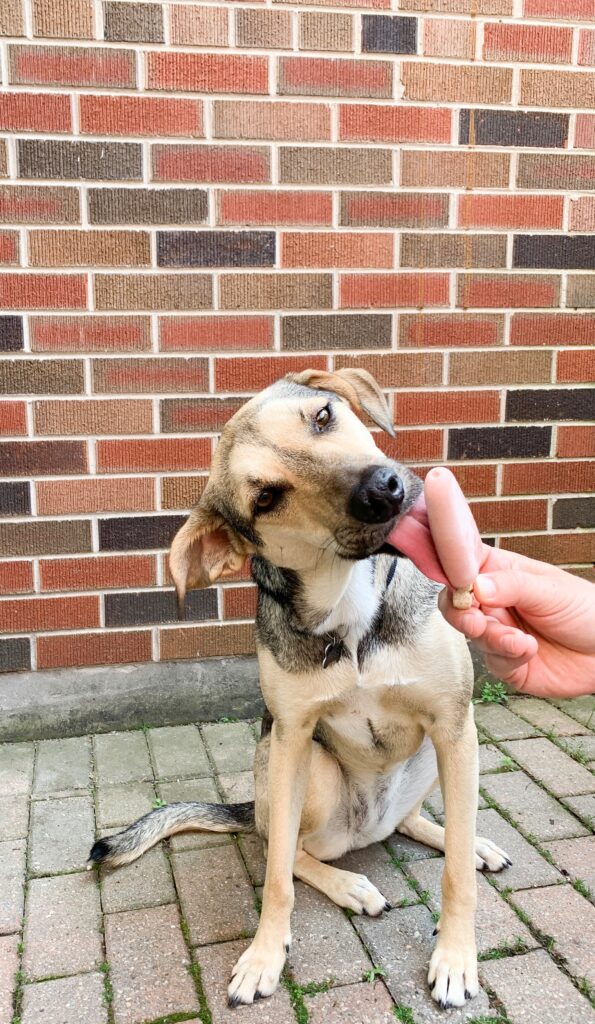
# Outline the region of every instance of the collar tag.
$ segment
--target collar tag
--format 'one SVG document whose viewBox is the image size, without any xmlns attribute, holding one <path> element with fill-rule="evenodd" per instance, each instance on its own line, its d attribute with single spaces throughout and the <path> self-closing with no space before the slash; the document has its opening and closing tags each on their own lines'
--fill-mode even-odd
<svg viewBox="0 0 595 1024">
<path fill-rule="evenodd" d="M 340 638 L 334 639 L 325 646 L 322 664 L 323 670 L 339 661 L 343 652 L 343 641 Z"/>
</svg>

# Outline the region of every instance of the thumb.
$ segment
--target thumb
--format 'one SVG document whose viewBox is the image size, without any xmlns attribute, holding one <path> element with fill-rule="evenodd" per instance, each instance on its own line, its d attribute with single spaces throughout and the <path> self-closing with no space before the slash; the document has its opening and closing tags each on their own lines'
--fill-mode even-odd
<svg viewBox="0 0 595 1024">
<path fill-rule="evenodd" d="M 517 607 L 528 613 L 544 613 L 554 611 L 560 596 L 556 582 L 541 575 L 535 575 L 523 569 L 512 568 L 487 574 L 480 574 L 476 579 L 474 586 L 474 594 L 481 605 L 489 607 Z"/>
</svg>

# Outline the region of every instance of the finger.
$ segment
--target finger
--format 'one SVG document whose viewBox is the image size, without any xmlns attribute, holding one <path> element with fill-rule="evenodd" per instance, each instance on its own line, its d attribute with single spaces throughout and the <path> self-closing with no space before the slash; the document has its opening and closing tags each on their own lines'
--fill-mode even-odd
<svg viewBox="0 0 595 1024">
<path fill-rule="evenodd" d="M 537 652 L 538 646 L 536 638 L 519 630 L 502 624 L 496 620 L 488 619 L 484 633 L 476 640 L 477 647 L 486 654 L 492 654 L 505 659 L 509 659 L 511 663 L 510 668 L 514 668 L 513 662 L 523 663 L 531 659 Z"/>
<path fill-rule="evenodd" d="M 468 504 L 458 483 L 451 471 L 445 468 L 434 468 L 425 476 L 424 493 L 430 529 L 440 562 L 449 581 L 453 588 L 469 587 L 477 575 L 485 559 L 482 542 L 474 519 Z"/>
<path fill-rule="evenodd" d="M 469 638 L 474 640 L 482 635 L 486 627 L 486 617 L 480 609 L 475 607 L 463 611 L 455 608 L 452 603 L 452 594 L 445 588 L 440 594 L 438 601 L 439 607 L 444 617 L 449 624 Z"/>
<path fill-rule="evenodd" d="M 474 585 L 474 593 L 480 604 L 490 607 L 517 607 L 526 613 L 537 615 L 553 612 L 560 603 L 560 588 L 558 579 L 533 574 L 512 567 L 507 570 L 478 575 Z"/>
</svg>

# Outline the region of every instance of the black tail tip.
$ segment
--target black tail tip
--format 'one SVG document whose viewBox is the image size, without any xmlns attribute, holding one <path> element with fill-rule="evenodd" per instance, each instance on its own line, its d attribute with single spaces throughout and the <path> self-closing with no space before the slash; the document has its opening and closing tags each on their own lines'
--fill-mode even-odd
<svg viewBox="0 0 595 1024">
<path fill-rule="evenodd" d="M 108 839 L 100 839 L 95 842 L 90 852 L 87 864 L 91 867 L 96 864 L 100 864 L 107 859 L 111 852 L 111 848 Z"/>
</svg>

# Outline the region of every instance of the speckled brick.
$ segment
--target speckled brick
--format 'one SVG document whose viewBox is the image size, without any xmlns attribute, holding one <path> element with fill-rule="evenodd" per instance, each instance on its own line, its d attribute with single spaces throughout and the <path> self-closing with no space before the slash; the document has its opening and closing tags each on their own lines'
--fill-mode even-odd
<svg viewBox="0 0 595 1024">
<path fill-rule="evenodd" d="M 576 818 L 552 797 L 545 792 L 522 771 L 482 777 L 481 785 L 491 799 L 506 811 L 525 833 L 533 835 L 540 840 L 574 837 L 587 834 L 585 829 Z"/>
<path fill-rule="evenodd" d="M 373 984 L 367 983 L 338 988 L 311 996 L 306 996 L 304 1000 L 307 1009 L 309 1024 L 359 1024 L 365 1020 L 365 1024 L 394 1024 L 395 1017 L 393 1003 L 382 981 L 378 981 Z"/>
<path fill-rule="evenodd" d="M 548 850 L 559 869 L 573 880 L 582 880 L 591 891 L 595 891 L 595 836 L 586 836 L 584 837 L 560 840 L 543 843 L 544 848 Z"/>
<path fill-rule="evenodd" d="M 474 710 L 476 726 L 494 740 L 521 739 L 536 736 L 536 731 L 531 725 L 516 717 L 505 706 L 494 704 L 476 704 Z"/>
<path fill-rule="evenodd" d="M 25 863 L 26 845 L 25 840 L 10 840 L 0 844 L 0 935 L 13 933 L 20 930 L 23 911 L 25 872 Z"/>
<path fill-rule="evenodd" d="M 18 935 L 10 935 L 0 937 L 0 1024 L 11 1024 L 14 1018 L 13 1011 L 13 990 L 18 964 L 18 955 L 17 951 Z"/>
<path fill-rule="evenodd" d="M 157 848 L 149 851 L 133 863 L 114 870 L 105 869 L 102 873 L 101 897 L 104 914 L 134 910 L 175 902 L 176 896 L 168 860 L 162 848 Z"/>
<path fill-rule="evenodd" d="M 90 754 L 91 756 L 90 742 L 87 737 L 43 741 L 38 744 L 33 791 L 34 797 L 54 792 L 85 789 L 89 785 L 91 768 Z"/>
<path fill-rule="evenodd" d="M 217 723 L 204 725 L 202 731 L 206 746 L 215 764 L 217 772 L 234 772 L 247 771 L 252 769 L 255 746 L 254 735 L 248 723 Z"/>
<path fill-rule="evenodd" d="M 195 725 L 167 727 L 148 730 L 147 737 L 157 778 L 181 778 L 206 776 L 210 774 L 211 769 L 201 736 Z"/>
<path fill-rule="evenodd" d="M 252 771 L 218 775 L 218 783 L 226 803 L 242 803 L 255 800 L 255 791 L 254 776 Z"/>
<path fill-rule="evenodd" d="M 68 978 L 58 979 L 32 985 L 25 985 L 23 992 L 22 1024 L 79 1024 L 83 1021 L 87 1024 L 108 1024 L 108 1010 L 104 997 L 103 976 L 97 972 Z"/>
<path fill-rule="evenodd" d="M 512 862 L 512 866 L 500 872 L 490 874 L 490 881 L 499 889 L 526 889 L 539 886 L 555 884 L 562 880 L 560 872 L 543 857 L 525 840 L 521 834 L 492 808 L 478 811 L 476 833 L 492 841 L 507 853 Z"/>
<path fill-rule="evenodd" d="M 89 971 L 97 967 L 103 958 L 101 934 L 101 911 L 98 886 L 94 875 L 86 871 L 76 874 L 34 879 L 29 883 L 25 921 L 23 969 L 28 980 L 38 980 L 51 975 L 71 975 Z"/>
<path fill-rule="evenodd" d="M 90 848 L 95 838 L 95 834 L 92 805 L 88 797 L 80 797 L 36 801 L 32 804 L 31 819 L 31 830 L 29 850 L 29 869 L 32 875 L 55 874 L 70 870 L 81 870 L 85 865 Z"/>
<path fill-rule="evenodd" d="M 561 710 L 543 700 L 538 700 L 532 697 L 514 697 L 509 702 L 510 709 L 516 714 L 537 728 L 561 737 L 584 734 L 589 734 L 588 728 L 567 715 Z"/>
<path fill-rule="evenodd" d="M 575 977 L 584 978 L 592 985 L 595 980 L 595 952 L 593 948 L 592 938 L 595 927 L 595 907 L 569 885 L 561 887 L 550 887 L 515 893 L 512 899 L 514 904 L 522 910 L 541 933 L 554 939 L 554 949 L 563 958 L 568 969 Z"/>
<path fill-rule="evenodd" d="M 233 845 L 177 853 L 172 856 L 172 865 L 183 914 L 188 924 L 191 944 L 200 945 L 228 940 L 255 933 L 258 921 L 253 891 L 238 853 Z"/>
<path fill-rule="evenodd" d="M 247 940 L 240 940 L 203 947 L 195 951 L 195 958 L 200 967 L 202 985 L 211 1013 L 213 1024 L 237 1024 L 237 1010 L 227 1006 L 227 988 L 232 969 L 247 946 Z M 241 1008 L 242 1020 L 250 1024 L 257 1021 L 261 1024 L 287 1024 L 294 1019 L 287 991 L 281 983 L 273 996 Z"/>
<path fill-rule="evenodd" d="M 595 792 L 595 777 L 585 768 L 572 759 L 549 740 L 544 738 L 538 738 L 505 743 L 505 748 L 512 758 L 557 797 L 571 796 Z"/>
<path fill-rule="evenodd" d="M 118 784 L 107 786 L 100 786 L 97 790 L 97 824 L 99 828 L 124 827 L 151 810 L 155 799 L 155 792 L 151 783 L 145 782 L 130 782 L 126 784 Z"/>
<path fill-rule="evenodd" d="M 27 837 L 29 814 L 29 801 L 26 795 L 0 797 L 0 841 L 18 839 Z"/>
<path fill-rule="evenodd" d="M 122 783 L 130 781 L 152 779 L 152 774 L 144 732 L 138 731 L 98 735 L 94 739 L 94 748 L 97 777 L 99 785 L 118 782 Z"/>
<path fill-rule="evenodd" d="M 287 959 L 288 967 L 298 984 L 318 983 L 327 982 L 332 979 L 339 984 L 347 984 L 361 980 L 362 975 L 370 966 L 370 961 L 342 910 L 325 896 L 307 885 L 297 881 L 295 888 L 295 903 L 291 921 L 292 943 Z"/>
<path fill-rule="evenodd" d="M 417 897 L 411 888 L 402 872 L 395 865 L 388 853 L 381 844 L 376 843 L 361 850 L 351 851 L 333 863 L 335 867 L 352 872 L 365 875 L 382 893 L 393 906 L 398 906 L 402 903 L 416 901 Z"/>
<path fill-rule="evenodd" d="M 33 744 L 25 743 L 0 745 L 0 792 L 3 796 L 23 794 L 27 794 L 31 788 L 33 772 L 34 750 Z"/>
</svg>

